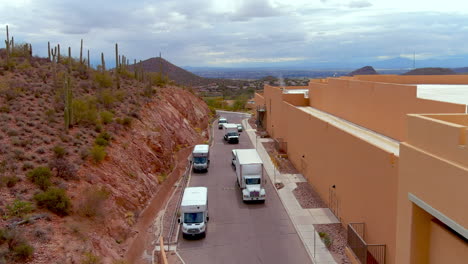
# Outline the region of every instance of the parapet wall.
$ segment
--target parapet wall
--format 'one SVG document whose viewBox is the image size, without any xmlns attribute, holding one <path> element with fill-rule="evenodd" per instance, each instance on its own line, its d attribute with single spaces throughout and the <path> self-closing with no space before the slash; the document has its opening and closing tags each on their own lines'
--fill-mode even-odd
<svg viewBox="0 0 468 264">
<path fill-rule="evenodd" d="M 357 75 L 352 78 L 358 80 L 367 81 L 388 83 L 407 84 L 468 84 L 468 75 Z"/>
<path fill-rule="evenodd" d="M 377 132 L 403 142 L 406 138 L 406 115 L 416 113 L 465 113 L 466 106 L 464 105 L 436 101 L 417 98 L 417 87 L 409 85 L 382 83 L 355 80 L 331 78 L 327 83 L 310 83 L 309 90 L 310 106 L 342 118 Z"/>
</svg>

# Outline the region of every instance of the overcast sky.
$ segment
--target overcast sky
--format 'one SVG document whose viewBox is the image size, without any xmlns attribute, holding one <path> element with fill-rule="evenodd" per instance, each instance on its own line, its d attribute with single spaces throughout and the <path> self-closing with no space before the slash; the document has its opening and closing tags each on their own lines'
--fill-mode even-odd
<svg viewBox="0 0 468 264">
<path fill-rule="evenodd" d="M 415 51 L 417 59 L 468 54 L 468 2 L 463 0 L 270 0 L 94 0 L 70 1 L 66 0 L 0 0 L 0 19 L 1 33 L 5 36 L 5 25 L 9 25 L 11 34 L 16 40 L 32 43 L 35 55 L 47 56 L 47 40 L 53 44 L 60 43 L 62 47 L 70 46 L 77 57 L 81 37 L 95 61 L 103 51 L 110 66 L 114 58 L 114 44 L 118 41 L 121 52 L 133 61 L 157 56 L 161 50 L 163 57 L 179 66 L 191 66 L 236 67 L 263 64 L 274 65 L 279 62 L 299 63 L 308 61 L 321 62 L 333 62 L 401 57 L 412 57 Z"/>
</svg>

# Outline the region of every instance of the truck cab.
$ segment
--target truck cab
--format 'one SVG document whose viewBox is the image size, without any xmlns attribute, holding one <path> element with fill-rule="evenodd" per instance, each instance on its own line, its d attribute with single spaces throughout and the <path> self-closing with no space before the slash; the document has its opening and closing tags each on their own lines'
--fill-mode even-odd
<svg viewBox="0 0 468 264">
<path fill-rule="evenodd" d="M 224 129 L 224 140 L 228 142 L 228 143 L 232 143 L 236 144 L 239 143 L 239 136 L 238 129 L 236 124 L 229 124 L 229 123 L 223 125 Z"/>
<path fill-rule="evenodd" d="M 243 202 L 251 201 L 255 201 L 264 202 L 266 197 L 266 192 L 264 186 L 265 182 L 263 176 L 263 163 L 255 149 L 236 149 L 232 151 L 233 153 L 233 158 L 232 162 L 235 167 L 236 174 L 237 178 L 237 183 L 241 190 Z"/>
<path fill-rule="evenodd" d="M 209 145 L 203 144 L 199 144 L 201 145 L 195 145 L 194 149 L 192 153 L 192 158 L 193 170 L 194 172 L 199 171 L 208 171 L 209 163 L 210 163 L 209 156 Z"/>
<path fill-rule="evenodd" d="M 182 227 L 183 238 L 191 238 L 200 237 L 204 238 L 206 236 L 207 224 L 209 220 L 208 210 L 207 187 L 186 187 L 184 192 L 180 209 L 182 214 L 178 220 Z"/>
<path fill-rule="evenodd" d="M 223 125 L 228 123 L 227 119 L 223 117 L 220 117 L 218 120 L 218 129 L 223 129 Z"/>
</svg>

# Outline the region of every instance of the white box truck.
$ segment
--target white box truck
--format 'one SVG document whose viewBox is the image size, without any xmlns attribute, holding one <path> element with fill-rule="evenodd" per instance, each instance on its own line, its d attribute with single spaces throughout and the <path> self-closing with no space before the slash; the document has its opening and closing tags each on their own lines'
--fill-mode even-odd
<svg viewBox="0 0 468 264">
<path fill-rule="evenodd" d="M 237 178 L 237 183 L 241 190 L 243 202 L 250 201 L 258 201 L 263 202 L 265 201 L 266 193 L 264 187 L 265 182 L 263 176 L 263 163 L 255 149 L 235 149 L 232 151 L 233 155 L 233 164 L 235 167 Z"/>
<path fill-rule="evenodd" d="M 224 140 L 228 142 L 228 143 L 232 143 L 236 144 L 239 143 L 239 135 L 238 131 L 237 124 L 233 124 L 230 123 L 222 125 L 224 126 Z"/>
<path fill-rule="evenodd" d="M 199 236 L 204 237 L 206 236 L 207 223 L 209 219 L 208 210 L 207 187 L 187 187 L 184 191 L 180 209 L 181 213 L 180 217 L 178 221 L 182 226 L 182 232 L 184 238 L 195 237 Z"/>
<path fill-rule="evenodd" d="M 199 144 L 201 145 L 195 145 L 194 149 L 192 153 L 192 159 L 193 171 L 208 171 L 209 163 L 210 163 L 209 156 L 209 145 L 203 144 Z"/>
</svg>

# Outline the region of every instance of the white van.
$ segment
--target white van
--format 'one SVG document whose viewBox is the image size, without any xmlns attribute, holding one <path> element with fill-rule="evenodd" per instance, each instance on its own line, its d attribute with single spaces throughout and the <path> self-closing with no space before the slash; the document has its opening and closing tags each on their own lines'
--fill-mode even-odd
<svg viewBox="0 0 468 264">
<path fill-rule="evenodd" d="M 203 239 L 206 235 L 207 223 L 209 219 L 208 212 L 207 187 L 186 187 L 184 192 L 180 209 L 181 213 L 180 217 L 177 221 L 182 224 L 182 229 L 183 237 L 185 238 L 201 236 Z"/>
<path fill-rule="evenodd" d="M 209 145 L 203 144 L 199 145 L 195 145 L 194 149 L 192 153 L 192 157 L 193 171 L 208 171 L 209 163 L 210 163 L 209 156 Z"/>
<path fill-rule="evenodd" d="M 222 117 L 221 116 L 218 120 L 218 129 L 222 129 L 224 124 L 227 124 L 228 122 L 226 118 Z"/>
</svg>

